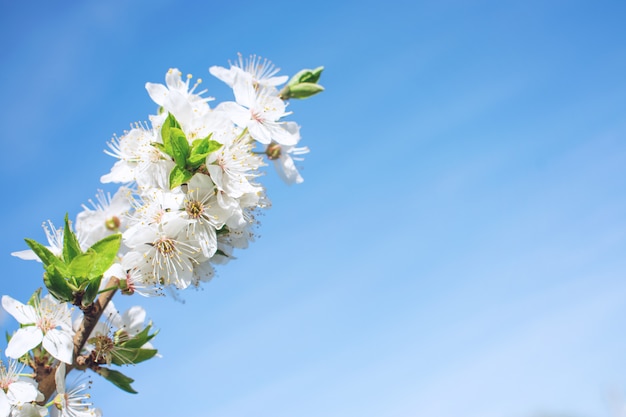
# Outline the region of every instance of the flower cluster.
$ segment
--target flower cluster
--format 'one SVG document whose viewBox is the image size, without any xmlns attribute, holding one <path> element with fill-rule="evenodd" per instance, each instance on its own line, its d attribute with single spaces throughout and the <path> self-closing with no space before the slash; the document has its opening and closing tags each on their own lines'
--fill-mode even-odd
<svg viewBox="0 0 626 417">
<path fill-rule="evenodd" d="M 289 100 L 309 97 L 324 90 L 318 83 L 323 67 L 300 71 L 288 81 L 269 61 L 253 56 L 245 60 L 240 57 L 227 68 L 213 65 L 209 72 L 232 88 L 235 99 L 210 106 L 213 98 L 198 90 L 201 80 L 191 84 L 192 76 L 184 77 L 178 69 L 170 69 L 165 75 L 165 84 L 146 83 L 147 92 L 158 108 L 158 113 L 149 116 L 149 122 L 135 124 L 122 135 L 111 140 L 105 152 L 116 159 L 110 171 L 100 178 L 104 184 L 120 184 L 113 196 L 100 190 L 71 223 L 66 215 L 63 227 L 57 228 L 50 222 L 44 224 L 47 245 L 26 238 L 30 250 L 12 253 L 22 259 L 42 261 L 44 269 L 43 282 L 49 293 L 43 296 L 38 289 L 25 305 L 6 295 L 2 297 L 2 307 L 19 322 L 20 328 L 9 337 L 5 355 L 20 362 L 11 361 L 8 369 L 0 364 L 0 416 L 43 416 L 47 414 L 65 416 L 92 416 L 101 414 L 91 403 L 86 384 L 66 389 L 66 375 L 73 370 L 91 370 L 125 391 L 133 393 L 132 380 L 114 368 L 143 362 L 159 355 L 150 342 L 156 335 L 142 307 L 133 307 L 124 314 L 117 312 L 111 300 L 114 294 L 154 296 L 198 286 L 214 277 L 214 266 L 233 259 L 234 250 L 246 248 L 253 239 L 258 211 L 271 205 L 260 181 L 261 169 L 271 161 L 281 178 L 289 184 L 301 183 L 303 179 L 295 165 L 309 149 L 300 145 L 300 127 L 294 121 L 286 120 Z M 21 374 L 24 366 L 32 367 L 32 374 Z"/>
<path fill-rule="evenodd" d="M 212 98 L 204 96 L 205 90 L 196 92 L 201 80 L 190 86 L 191 76 L 184 78 L 178 69 L 170 69 L 165 76 L 165 84 L 147 83 L 146 88 L 151 98 L 159 107 L 160 113 L 150 116 L 150 126 L 138 124 L 122 136 L 111 140 L 108 153 L 117 159 L 110 172 L 101 178 L 106 183 L 132 184 L 133 188 L 121 188 L 106 209 L 102 203 L 96 212 L 110 212 L 98 221 L 99 226 L 94 228 L 94 212 L 81 213 L 77 220 L 77 228 L 87 245 L 114 231 L 123 231 L 123 245 L 128 249 L 112 272 L 125 280 L 127 291 L 150 295 L 159 287 L 182 289 L 210 280 L 214 274 L 213 264 L 223 263 L 231 259 L 234 248 L 245 248 L 252 239 L 257 210 L 270 206 L 263 187 L 257 180 L 266 158 L 274 162 L 282 178 L 290 184 L 304 181 L 297 170 L 292 156 L 308 152 L 307 148 L 297 146 L 300 139 L 299 127 L 294 121 L 285 121 L 287 100 L 276 87 L 288 81 L 286 76 L 278 77 L 272 64 L 254 57 L 244 62 L 241 58 L 229 68 L 213 66 L 209 72 L 233 88 L 235 101 L 226 101 L 212 108 L 208 105 Z M 290 84 L 297 86 L 305 83 L 299 78 Z"/>
</svg>

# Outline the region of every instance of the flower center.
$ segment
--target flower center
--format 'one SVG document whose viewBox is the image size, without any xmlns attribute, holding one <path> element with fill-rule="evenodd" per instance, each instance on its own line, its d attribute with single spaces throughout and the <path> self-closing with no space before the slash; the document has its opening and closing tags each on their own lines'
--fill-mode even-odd
<svg viewBox="0 0 626 417">
<path fill-rule="evenodd" d="M 186 205 L 186 210 L 190 217 L 194 218 L 192 219 L 197 219 L 201 217 L 204 211 L 204 207 L 203 204 L 199 201 L 189 201 Z"/>
<path fill-rule="evenodd" d="M 171 239 L 167 238 L 163 238 L 159 240 L 154 245 L 157 251 L 163 255 L 167 256 L 171 256 L 175 249 L 174 241 Z"/>
<path fill-rule="evenodd" d="M 39 319 L 36 325 L 44 334 L 48 332 L 50 330 L 56 327 L 56 326 L 52 319 L 46 315 L 42 315 Z"/>
<path fill-rule="evenodd" d="M 120 219 L 116 216 L 113 216 L 105 220 L 105 227 L 109 230 L 114 231 L 120 228 L 121 223 Z"/>
<path fill-rule="evenodd" d="M 104 335 L 98 335 L 92 341 L 94 345 L 94 351 L 96 355 L 96 361 L 101 359 L 109 363 L 109 355 L 115 348 L 114 342 L 108 336 Z"/>
</svg>

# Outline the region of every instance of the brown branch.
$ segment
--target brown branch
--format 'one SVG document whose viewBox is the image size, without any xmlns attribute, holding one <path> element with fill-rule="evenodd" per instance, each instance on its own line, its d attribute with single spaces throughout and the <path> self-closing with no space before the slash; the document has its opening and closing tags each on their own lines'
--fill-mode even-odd
<svg viewBox="0 0 626 417">
<path fill-rule="evenodd" d="M 66 366 L 66 374 L 75 368 L 80 369 L 84 369 L 84 364 L 77 364 L 76 362 L 91 333 L 98 322 L 104 310 L 113 297 L 117 290 L 113 289 L 100 295 L 94 303 L 83 309 L 84 316 L 79 328 L 74 337 L 74 363 Z M 48 400 L 56 389 L 55 380 L 55 372 L 57 367 L 52 368 L 48 367 L 38 367 L 35 370 L 35 378 L 38 382 L 38 388 L 45 398 L 42 404 L 48 401 Z M 119 279 L 112 277 L 108 282 L 105 288 L 117 288 L 119 283 Z"/>
</svg>

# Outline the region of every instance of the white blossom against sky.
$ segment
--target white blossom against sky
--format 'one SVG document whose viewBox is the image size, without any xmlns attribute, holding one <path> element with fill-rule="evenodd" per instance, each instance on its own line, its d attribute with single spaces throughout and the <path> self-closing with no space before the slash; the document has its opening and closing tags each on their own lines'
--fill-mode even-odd
<svg viewBox="0 0 626 417">
<path fill-rule="evenodd" d="M 208 73 L 208 68 L 254 53 L 270 60 L 286 75 L 324 64 L 323 94 L 288 105 L 301 129 L 301 144 L 312 150 L 301 164 L 304 183 L 287 187 L 270 168 L 263 180 L 273 205 L 260 219 L 259 238 L 198 292 L 184 292 L 185 304 L 169 298 L 131 300 L 115 297 L 119 309 L 140 302 L 160 333 L 153 341 L 162 357 L 128 370 L 139 395 L 125 394 L 94 375 L 93 399 L 107 416 L 308 417 L 534 417 L 547 414 L 587 417 L 616 417 L 626 398 L 626 3 L 619 1 L 434 1 L 267 1 L 197 2 L 184 0 L 50 2 L 5 2 L 0 15 L 0 124 L 2 128 L 0 172 L 4 185 L 0 258 L 3 267 L 1 293 L 25 301 L 41 283 L 41 265 L 11 257 L 10 252 L 26 249 L 23 238 L 46 239 L 40 225 L 49 219 L 60 226 L 67 211 L 72 219 L 96 192 L 114 160 L 103 152 L 108 140 L 156 111 L 144 83 L 161 83 L 169 67 L 203 78 L 202 87 L 221 101 L 232 100 L 230 89 Z M 18 326 L 8 314 L 1 313 L 2 333 Z"/>
</svg>

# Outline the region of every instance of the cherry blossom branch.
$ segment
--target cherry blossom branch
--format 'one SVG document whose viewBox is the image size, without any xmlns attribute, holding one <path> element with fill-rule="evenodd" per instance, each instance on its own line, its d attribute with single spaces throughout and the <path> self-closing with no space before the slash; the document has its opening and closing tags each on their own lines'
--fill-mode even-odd
<svg viewBox="0 0 626 417">
<path fill-rule="evenodd" d="M 75 368 L 80 369 L 85 365 L 78 364 L 77 360 L 84 346 L 106 307 L 116 293 L 119 279 L 112 277 L 107 284 L 107 288 L 114 288 L 99 296 L 94 303 L 83 309 L 84 315 L 78 330 L 74 337 L 74 364 L 66 366 L 66 374 Z M 39 391 L 43 394 L 45 399 L 41 404 L 44 404 L 51 396 L 56 389 L 54 376 L 56 368 L 52 369 L 47 366 L 37 366 L 35 370 L 35 379 L 39 384 Z"/>
</svg>

